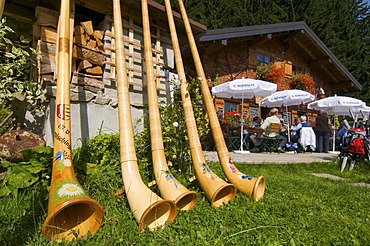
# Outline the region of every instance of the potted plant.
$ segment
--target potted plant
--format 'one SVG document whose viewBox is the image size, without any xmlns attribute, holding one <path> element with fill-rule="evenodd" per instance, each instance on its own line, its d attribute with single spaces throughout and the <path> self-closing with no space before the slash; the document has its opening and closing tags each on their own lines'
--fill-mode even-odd
<svg viewBox="0 0 370 246">
<path fill-rule="evenodd" d="M 280 68 L 278 67 L 274 64 L 262 64 L 258 66 L 257 65 L 256 74 L 257 79 L 259 79 L 275 83 L 278 83 L 280 79 L 284 78 L 285 74 L 284 68 Z"/>
<path fill-rule="evenodd" d="M 308 74 L 304 73 L 297 73 L 292 75 L 292 79 L 290 83 L 291 90 L 292 89 L 300 89 L 306 91 L 312 92 L 314 90 L 315 86 L 315 82 L 312 76 Z"/>
</svg>

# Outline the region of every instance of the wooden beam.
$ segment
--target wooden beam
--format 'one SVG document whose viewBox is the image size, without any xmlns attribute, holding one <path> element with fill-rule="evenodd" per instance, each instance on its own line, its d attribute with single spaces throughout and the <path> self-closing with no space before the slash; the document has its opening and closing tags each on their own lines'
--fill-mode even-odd
<svg viewBox="0 0 370 246">
<path fill-rule="evenodd" d="M 339 83 L 338 78 L 337 76 L 333 75 L 331 71 L 328 70 L 326 66 L 322 66 L 322 69 L 331 77 L 332 81 L 334 81 L 338 83 Z"/>
<path fill-rule="evenodd" d="M 291 32 L 290 32 L 284 35 L 279 38 L 281 42 L 288 42 L 288 41 L 300 36 L 305 32 L 297 31 L 293 33 Z"/>
<path fill-rule="evenodd" d="M 317 60 L 317 58 L 313 53 L 308 47 L 307 44 L 302 43 L 299 39 L 295 38 L 294 39 L 298 46 L 308 54 L 313 60 Z"/>
<path fill-rule="evenodd" d="M 248 47 L 251 48 L 255 46 L 255 45 L 259 45 L 264 43 L 271 40 L 270 39 L 266 34 L 266 36 L 262 36 L 257 38 L 252 39 L 254 40 L 247 41 Z"/>
<path fill-rule="evenodd" d="M 331 59 L 328 57 L 321 57 L 321 58 L 308 62 L 308 66 L 310 69 L 313 68 L 321 66 L 324 66 L 328 64 L 329 63 L 331 63 Z"/>
<path fill-rule="evenodd" d="M 34 10 L 29 8 L 24 7 L 20 5 L 12 3 L 7 3 L 6 6 L 4 2 L 4 7 L 3 14 L 14 18 L 19 21 L 27 23 L 34 23 Z M 2 1 L 4 0 L 0 0 Z"/>
<path fill-rule="evenodd" d="M 352 87 L 351 81 L 342 81 L 338 83 L 330 83 L 330 87 L 332 91 L 332 93 L 336 93 L 341 94 L 340 92 L 349 92 L 354 90 L 350 88 Z"/>
</svg>

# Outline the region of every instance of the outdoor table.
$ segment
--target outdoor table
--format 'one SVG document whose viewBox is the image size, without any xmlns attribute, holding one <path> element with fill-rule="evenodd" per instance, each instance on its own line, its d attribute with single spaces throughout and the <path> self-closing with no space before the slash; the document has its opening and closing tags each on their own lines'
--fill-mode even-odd
<svg viewBox="0 0 370 246">
<path fill-rule="evenodd" d="M 259 133 L 263 133 L 265 131 L 261 128 L 248 127 L 246 128 L 248 132 L 251 136 L 251 134 Z"/>
</svg>

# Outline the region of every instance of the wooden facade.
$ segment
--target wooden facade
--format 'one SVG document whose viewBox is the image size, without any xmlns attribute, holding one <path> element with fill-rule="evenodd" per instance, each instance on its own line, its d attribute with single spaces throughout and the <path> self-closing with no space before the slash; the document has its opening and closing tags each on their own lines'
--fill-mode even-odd
<svg viewBox="0 0 370 246">
<path fill-rule="evenodd" d="M 317 96 L 328 96 L 361 89 L 361 86 L 304 22 L 300 22 L 211 30 L 196 22 L 191 21 L 193 32 L 198 37 L 197 43 L 207 78 L 214 81 L 217 77 L 217 83 L 221 83 L 237 78 L 247 77 L 255 78 L 259 55 L 269 57 L 274 64 L 284 70 L 284 77 L 277 82 L 279 90 L 289 89 L 289 82 L 294 72 L 301 71 L 312 75 L 317 85 L 311 92 Z M 76 104 L 81 103 L 117 106 L 115 85 L 114 42 L 112 19 L 112 4 L 110 0 L 93 1 L 89 0 L 72 0 L 74 18 L 70 23 L 74 30 L 74 45 L 73 49 L 71 101 Z M 54 98 L 55 88 L 54 73 L 55 65 L 56 33 L 59 5 L 57 0 L 30 1 L 14 0 L 5 4 L 4 15 L 8 17 L 10 26 L 19 34 L 32 38 L 35 46 L 42 55 L 38 65 L 37 77 L 41 83 L 45 83 L 50 98 Z M 131 105 L 143 113 L 145 106 L 145 65 L 143 61 L 141 11 L 140 2 L 133 0 L 122 1 L 122 15 L 124 28 L 125 50 L 130 88 Z M 149 0 L 149 7 L 156 80 L 159 96 L 164 100 L 170 96 L 169 82 L 174 74 L 175 68 L 166 14 L 164 6 Z M 187 40 L 180 14 L 173 11 L 180 43 L 184 44 L 184 64 L 189 75 L 195 77 L 192 59 L 187 52 Z M 269 109 L 257 107 L 260 98 L 244 102 L 243 109 L 249 112 L 250 116 L 257 114 L 264 117 Z M 315 115 L 306 110 L 304 106 L 291 107 L 291 117 L 305 113 L 309 118 Z M 215 99 L 215 108 L 225 110 L 225 100 Z M 229 99 L 229 103 L 235 106 L 235 110 L 241 111 L 240 100 Z"/>
<path fill-rule="evenodd" d="M 208 30 L 198 38 L 198 44 L 206 75 L 211 80 L 217 79 L 216 83 L 220 84 L 238 78 L 256 78 L 256 69 L 261 64 L 257 57 L 268 57 L 275 66 L 284 70 L 284 77 L 277 80 L 277 91 L 290 89 L 290 83 L 293 73 L 301 72 L 312 75 L 316 83 L 314 88 L 309 91 L 318 98 L 350 91 L 361 90 L 361 86 L 311 30 L 304 22 L 297 22 L 295 23 L 287 23 L 248 27 L 232 28 L 213 30 Z M 229 111 L 232 107 L 226 104 L 232 105 L 237 111 L 241 111 L 240 100 L 227 99 L 223 100 L 216 97 L 215 104 L 216 110 L 220 110 Z M 252 100 L 247 100 L 244 108 L 251 114 L 257 107 L 259 111 L 259 116 L 265 117 L 269 109 L 258 107 L 259 97 Z M 316 113 L 308 111 L 304 105 L 290 107 L 291 120 L 303 114 L 315 119 Z M 284 112 L 285 108 L 280 110 Z"/>
<path fill-rule="evenodd" d="M 114 28 L 112 17 L 112 0 L 93 1 L 89 0 L 71 0 L 71 28 L 73 32 L 72 62 L 71 71 L 71 90 L 70 94 L 72 118 L 74 118 L 72 129 L 72 139 L 84 139 L 94 137 L 102 127 L 110 132 L 118 132 L 117 115 L 117 96 L 115 76 Z M 13 28 L 17 35 L 22 35 L 33 40 L 33 44 L 39 53 L 35 78 L 45 86 L 49 100 L 44 123 L 39 121 L 38 125 L 44 125 L 44 129 L 33 130 L 40 133 L 44 133 L 48 145 L 52 145 L 53 113 L 53 106 L 56 90 L 55 71 L 56 67 L 55 56 L 57 49 L 57 31 L 60 1 L 56 0 L 30 1 L 15 0 L 5 4 L 4 14 L 8 19 L 7 24 Z M 125 52 L 133 122 L 137 130 L 141 130 L 143 125 L 139 121 L 147 109 L 146 68 L 144 60 L 142 18 L 140 1 L 126 0 L 121 2 Z M 164 6 L 150 0 L 148 1 L 151 29 L 151 34 L 154 69 L 159 100 L 167 103 L 171 96 L 171 86 L 169 81 L 176 79 L 176 75 L 172 73 L 175 69 L 174 57 L 165 10 Z M 187 42 L 186 33 L 179 13 L 173 12 L 177 27 L 179 42 Z M 206 27 L 191 20 L 191 24 L 194 34 L 205 31 Z"/>
</svg>

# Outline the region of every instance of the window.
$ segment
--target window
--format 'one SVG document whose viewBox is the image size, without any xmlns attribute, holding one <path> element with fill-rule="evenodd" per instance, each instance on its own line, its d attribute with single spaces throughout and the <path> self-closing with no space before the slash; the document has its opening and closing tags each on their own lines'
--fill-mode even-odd
<svg viewBox="0 0 370 246">
<path fill-rule="evenodd" d="M 225 100 L 224 108 L 224 112 L 238 111 L 237 110 L 237 105 L 238 105 L 237 103 L 227 102 Z"/>
<path fill-rule="evenodd" d="M 262 54 L 258 54 L 257 57 L 257 63 L 258 65 L 263 64 L 269 64 L 273 61 L 272 60 L 270 56 L 268 56 Z"/>
</svg>

